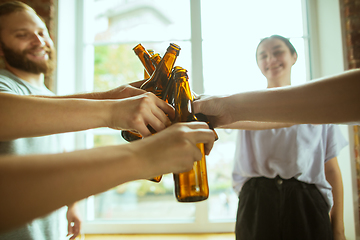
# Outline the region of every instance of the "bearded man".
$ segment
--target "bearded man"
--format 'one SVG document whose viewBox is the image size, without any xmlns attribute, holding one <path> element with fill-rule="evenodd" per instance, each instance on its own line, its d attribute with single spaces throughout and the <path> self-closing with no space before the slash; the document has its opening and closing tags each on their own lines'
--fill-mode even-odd
<svg viewBox="0 0 360 240">
<path fill-rule="evenodd" d="M 44 84 L 44 78 L 45 74 L 51 74 L 55 66 L 55 50 L 46 26 L 40 18 L 32 8 L 25 4 L 20 2 L 9 2 L 0 5 L 0 54 L 5 64 L 5 69 L 0 69 L 0 92 L 21 95 L 54 95 Z M 63 211 L 59 210 L 48 215 L 30 222 L 22 227 L 0 235 L 0 239 L 62 239 L 66 234 L 60 231 L 61 220 L 60 215 Z M 59 153 L 63 151 L 59 135 L 50 135 L 46 136 L 33 138 L 21 138 L 9 141 L 0 142 L 0 154 L 15 154 L 19 155 L 28 154 L 36 154 Z M 68 206 L 67 218 L 69 234 L 74 238 L 79 234 L 81 222 L 76 210 L 75 203 Z"/>
</svg>

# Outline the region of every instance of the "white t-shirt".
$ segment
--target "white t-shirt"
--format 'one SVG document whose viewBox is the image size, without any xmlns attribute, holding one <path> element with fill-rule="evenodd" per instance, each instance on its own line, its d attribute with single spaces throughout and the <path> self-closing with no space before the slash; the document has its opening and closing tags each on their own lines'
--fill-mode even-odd
<svg viewBox="0 0 360 240">
<path fill-rule="evenodd" d="M 233 187 L 236 192 L 240 193 L 242 186 L 249 178 L 262 176 L 269 178 L 273 178 L 278 175 L 285 179 L 289 179 L 293 177 L 305 183 L 315 184 L 327 202 L 330 208 L 332 207 L 333 201 L 331 189 L 331 185 L 326 181 L 324 166 L 325 162 L 339 155 L 340 150 L 348 144 L 337 125 L 328 124 L 320 125 L 302 124 L 293 126 L 286 128 L 253 131 L 243 130 L 239 130 L 235 155 L 235 161 L 233 173 Z"/>
</svg>

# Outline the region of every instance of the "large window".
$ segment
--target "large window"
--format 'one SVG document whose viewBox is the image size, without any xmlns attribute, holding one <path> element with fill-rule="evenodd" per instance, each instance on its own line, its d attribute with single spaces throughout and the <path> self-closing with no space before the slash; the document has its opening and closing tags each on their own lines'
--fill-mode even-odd
<svg viewBox="0 0 360 240">
<path fill-rule="evenodd" d="M 198 93 L 219 95 L 266 88 L 266 80 L 258 70 L 255 59 L 255 49 L 260 39 L 273 34 L 279 34 L 290 38 L 298 53 L 298 62 L 293 66 L 292 77 L 293 84 L 303 83 L 310 78 L 310 72 L 308 58 L 308 39 L 305 0 L 256 0 L 252 1 L 236 0 L 171 0 L 78 0 L 76 7 L 77 24 L 76 33 L 76 91 L 102 91 L 140 79 L 144 77 L 143 67 L 132 50 L 138 43 L 163 55 L 171 41 L 182 47 L 175 65 L 184 67 L 189 71 L 192 90 Z M 165 175 L 160 183 L 154 183 L 146 180 L 136 181 L 119 186 L 85 200 L 86 211 L 84 216 L 86 232 L 98 233 L 135 232 L 214 232 L 233 231 L 238 201 L 231 185 L 231 179 L 236 131 L 218 129 L 219 138 L 207 160 L 210 195 L 208 200 L 197 203 L 178 203 L 173 194 L 174 183 L 171 174 Z M 114 144 L 127 144 L 120 135 L 119 131 L 107 129 L 97 129 L 80 133 L 74 142 L 81 148 L 88 148 Z"/>
</svg>

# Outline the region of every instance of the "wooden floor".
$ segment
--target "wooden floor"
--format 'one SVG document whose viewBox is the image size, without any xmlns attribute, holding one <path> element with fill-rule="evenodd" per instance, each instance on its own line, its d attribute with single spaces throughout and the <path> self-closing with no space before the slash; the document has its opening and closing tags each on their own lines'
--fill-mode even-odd
<svg viewBox="0 0 360 240">
<path fill-rule="evenodd" d="M 218 234 L 166 234 L 160 235 L 156 234 L 138 235 L 88 235 L 90 234 L 85 235 L 85 240 L 146 240 L 200 240 L 234 240 L 235 238 L 235 234 L 233 233 L 220 233 Z"/>
</svg>

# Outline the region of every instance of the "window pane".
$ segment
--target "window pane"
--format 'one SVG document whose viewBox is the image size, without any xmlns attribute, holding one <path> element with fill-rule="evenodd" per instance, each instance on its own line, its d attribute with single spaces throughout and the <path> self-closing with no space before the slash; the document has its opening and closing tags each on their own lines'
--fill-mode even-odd
<svg viewBox="0 0 360 240">
<path fill-rule="evenodd" d="M 255 56 L 256 47 L 261 38 L 275 34 L 279 34 L 290 38 L 298 52 L 299 57 L 297 62 L 294 66 L 292 74 L 292 81 L 294 85 L 305 82 L 306 80 L 305 55 L 304 42 L 308 40 L 304 38 L 301 0 L 292 1 L 284 0 L 278 0 L 270 1 L 266 0 L 244 1 L 224 1 L 206 0 L 201 2 L 202 12 L 203 52 L 204 79 L 205 93 L 220 95 L 266 88 L 267 83 L 257 66 Z"/>
<path fill-rule="evenodd" d="M 144 79 L 144 67 L 132 49 L 138 44 L 121 44 L 99 45 L 95 46 L 94 51 L 94 91 L 104 91 L 139 80 Z M 192 82 L 191 73 L 191 44 L 187 41 L 176 41 L 175 43 L 181 47 L 180 53 L 175 63 L 175 66 L 180 66 L 188 70 L 190 77 L 189 81 Z M 163 56 L 169 46 L 170 42 L 156 42 L 148 43 L 140 43 L 147 49 L 151 49 Z"/>
<path fill-rule="evenodd" d="M 201 18 L 203 42 L 203 69 L 205 94 L 215 95 L 229 94 L 267 88 L 267 81 L 258 68 L 255 57 L 256 48 L 261 38 L 276 34 L 288 36 L 298 52 L 298 59 L 292 70 L 292 85 L 303 83 L 307 80 L 305 43 L 308 39 L 304 38 L 301 0 L 292 1 L 284 0 L 274 0 L 234 1 L 226 0 L 222 1 L 210 0 L 203 0 L 201 4 Z M 232 188 L 231 180 L 235 147 L 236 131 L 216 129 L 220 137 L 208 158 L 209 185 L 210 189 L 209 208 L 209 219 L 213 221 L 227 219 L 235 219 L 237 210 L 238 199 Z"/>
<path fill-rule="evenodd" d="M 181 203 L 177 202 L 173 193 L 173 177 L 171 173 L 167 175 L 164 175 L 160 183 L 156 183 L 146 180 L 135 181 L 120 185 L 106 192 L 95 196 L 95 220 L 135 221 L 136 222 L 150 221 L 179 220 L 184 220 L 189 221 L 194 219 L 195 213 L 195 205 L 191 203 Z"/>
<path fill-rule="evenodd" d="M 225 0 L 221 1 L 213 0 L 203 0 L 201 3 L 202 31 L 203 39 L 212 39 L 235 43 L 240 39 L 247 38 L 252 38 L 259 39 L 269 35 L 276 34 L 290 36 L 303 36 L 302 1 L 300 0 L 254 0 L 250 1 L 242 0 Z"/>
<path fill-rule="evenodd" d="M 193 221 L 195 216 L 195 204 L 191 203 L 178 203 L 174 195 L 174 183 L 172 174 L 163 175 L 161 182 L 157 183 L 147 180 L 139 180 L 120 185 L 110 190 L 95 196 L 94 207 L 94 220 L 138 221 L 153 221 L 176 220 Z M 104 129 L 99 129 L 94 131 L 94 147 L 109 145 L 124 144 L 128 144 L 121 136 L 119 131 Z"/>
<path fill-rule="evenodd" d="M 266 80 L 258 69 L 255 59 L 255 50 L 260 38 L 274 34 L 278 34 L 290 37 L 299 55 L 292 72 L 292 83 L 299 84 L 306 80 L 305 38 L 303 33 L 301 0 L 288 1 L 288 0 L 263 1 L 226 0 L 222 1 L 206 0 L 201 2 L 201 10 L 203 69 L 194 69 L 203 71 L 205 94 L 219 95 L 266 88 Z M 85 8 L 85 45 L 94 46 L 94 91 L 103 91 L 144 78 L 144 68 L 132 49 L 140 42 L 146 49 L 151 49 L 162 56 L 171 42 L 178 44 L 181 50 L 175 64 L 188 70 L 191 83 L 203 79 L 192 79 L 190 28 L 190 1 L 177 0 L 172 1 L 162 0 L 83 0 Z M 107 220 L 143 222 L 144 221 L 177 221 L 204 222 L 206 217 L 200 220 L 194 217 L 207 216 L 212 222 L 228 220 L 235 221 L 238 199 L 232 188 L 231 180 L 235 147 L 236 131 L 217 129 L 219 138 L 207 160 L 207 165 L 210 193 L 206 204 L 208 214 L 199 211 L 204 211 L 195 203 L 178 203 L 173 193 L 174 183 L 172 174 L 165 175 L 159 184 L 146 180 L 141 180 L 121 185 L 94 197 L 92 220 Z M 107 130 L 94 131 L 93 143 L 95 147 L 116 144 L 126 144 L 119 132 Z"/>
<path fill-rule="evenodd" d="M 132 0 L 96 0 L 92 3 L 86 3 L 87 8 L 92 10 L 93 17 L 90 21 L 94 23 L 90 29 L 91 33 L 88 36 L 96 42 L 114 42 L 161 41 L 175 39 L 190 39 L 190 34 L 189 1 L 185 1 L 179 0 L 175 1 L 159 0 L 146 1 Z"/>
<path fill-rule="evenodd" d="M 125 44 L 120 45 L 99 45 L 94 48 L 95 53 L 94 56 L 94 91 L 103 91 L 107 90 L 112 89 L 121 85 L 127 84 L 136 80 L 140 80 L 144 78 L 144 69 L 141 63 L 137 57 L 132 50 L 135 45 Z"/>
<path fill-rule="evenodd" d="M 207 156 L 207 162 L 209 186 L 210 192 L 208 201 L 209 209 L 209 219 L 214 221 L 217 220 L 235 220 L 236 216 L 238 199 L 232 188 L 232 178 L 233 158 L 235 150 L 236 130 L 215 129 L 220 139 L 215 144 L 209 156 Z"/>
</svg>

